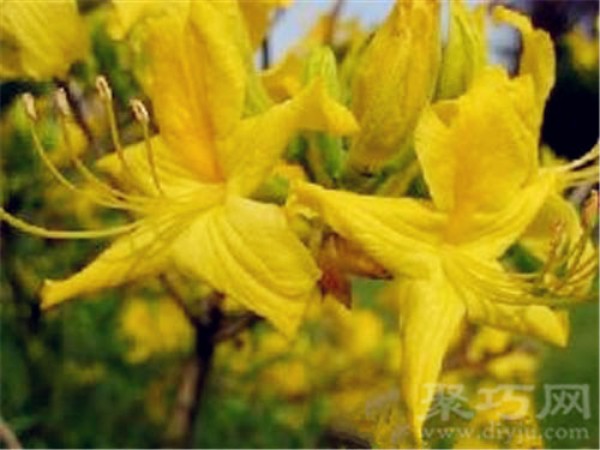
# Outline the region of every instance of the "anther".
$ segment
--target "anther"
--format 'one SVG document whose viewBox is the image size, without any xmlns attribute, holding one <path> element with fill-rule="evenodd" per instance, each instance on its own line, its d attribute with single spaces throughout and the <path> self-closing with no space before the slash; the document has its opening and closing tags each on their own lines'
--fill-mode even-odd
<svg viewBox="0 0 600 450">
<path fill-rule="evenodd" d="M 584 203 L 582 208 L 581 215 L 582 223 L 585 229 L 590 229 L 594 226 L 596 222 L 598 217 L 599 207 L 599 200 L 598 191 L 594 189 L 591 192 L 589 196 Z"/>
<path fill-rule="evenodd" d="M 140 123 L 142 127 L 146 151 L 146 155 L 147 159 L 155 186 L 160 194 L 164 195 L 160 182 L 156 165 L 154 160 L 154 156 L 149 133 L 149 120 L 150 122 L 149 114 L 143 102 L 138 99 L 132 99 L 130 102 L 130 106 L 133 112 L 135 119 Z"/>
<path fill-rule="evenodd" d="M 132 99 L 130 102 L 130 106 L 132 109 L 135 119 L 140 122 L 144 124 L 149 124 L 149 115 L 147 110 L 143 103 L 137 99 Z"/>
<path fill-rule="evenodd" d="M 22 96 L 22 100 L 24 107 L 25 111 L 29 118 L 33 121 L 37 121 L 38 119 L 37 111 L 35 105 L 35 101 L 33 95 L 30 93 L 24 93 Z"/>
<path fill-rule="evenodd" d="M 103 76 L 97 76 L 95 85 L 97 90 L 102 100 L 107 101 L 112 101 L 112 91 L 105 77 Z"/>
<path fill-rule="evenodd" d="M 60 88 L 55 91 L 55 99 L 56 105 L 60 113 L 64 117 L 69 117 L 71 114 L 71 109 L 69 105 L 66 92 L 63 88 Z"/>
</svg>

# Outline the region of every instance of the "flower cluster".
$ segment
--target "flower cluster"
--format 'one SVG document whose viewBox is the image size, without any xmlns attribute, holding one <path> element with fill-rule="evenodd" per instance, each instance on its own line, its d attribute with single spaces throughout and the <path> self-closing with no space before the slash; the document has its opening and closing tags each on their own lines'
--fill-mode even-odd
<svg viewBox="0 0 600 450">
<path fill-rule="evenodd" d="M 353 304 L 350 277 L 383 279 L 398 322 L 400 360 L 397 367 L 401 405 L 394 410 L 408 428 L 407 445 L 423 445 L 422 431 L 445 359 L 472 324 L 485 325 L 481 334 L 509 343 L 511 336 L 528 335 L 559 346 L 567 346 L 569 330 L 568 306 L 587 299 L 597 270 L 597 250 L 591 237 L 597 217 L 598 145 L 576 161 L 545 164 L 539 138 L 546 103 L 555 82 L 555 54 L 550 35 L 532 25 L 527 17 L 501 6 L 469 8 L 460 0 L 451 0 L 447 12 L 438 0 L 397 0 L 385 21 L 370 36 L 357 25 L 326 16 L 275 66 L 257 69 L 254 55 L 264 41 L 276 10 L 289 3 L 275 0 L 113 1 L 83 16 L 74 1 L 32 2 L 5 0 L 0 5 L 0 78 L 56 82 L 54 100 L 66 155 L 58 162 L 41 135 L 40 99 L 25 93 L 23 103 L 34 150 L 55 179 L 76 199 L 118 212 L 119 223 L 83 231 L 54 230 L 28 223 L 2 208 L 0 219 L 18 229 L 48 239 L 114 239 L 94 260 L 66 279 L 45 281 L 40 291 L 43 310 L 98 291 L 138 281 L 173 276 L 202 294 L 193 297 L 223 310 L 249 311 L 265 319 L 290 340 L 303 322 L 332 316 L 329 328 L 372 318 Z M 90 65 L 90 29 L 99 23 L 130 57 L 128 63 L 142 98 L 130 98 L 134 133 L 124 129 L 111 83 L 99 73 L 91 102 L 101 125 L 90 125 L 68 86 L 74 64 Z M 515 75 L 489 61 L 486 33 L 489 20 L 517 29 L 523 48 Z M 89 165 L 85 147 L 98 147 L 97 130 L 109 135 L 108 152 Z M 139 301 L 130 307 L 123 326 L 134 330 L 137 317 L 152 320 Z M 534 269 L 523 273 L 510 257 L 516 247 L 536 261 Z M 174 305 L 162 304 L 158 326 L 166 337 Z M 166 341 L 139 348 L 181 348 L 177 336 L 190 336 L 187 328 Z M 359 336 L 342 345 L 353 356 L 371 345 Z M 564 194 L 583 188 L 589 194 L 581 206 L 571 203 Z M 305 362 L 294 365 L 303 381 L 290 384 L 293 392 L 303 391 Z M 448 36 L 442 37 L 441 13 L 449 13 Z M 328 355 L 311 360 L 310 367 L 327 364 Z M 378 423 L 380 441 L 390 445 L 385 429 Z M 151 350 L 140 350 L 133 359 L 144 359 Z"/>
</svg>

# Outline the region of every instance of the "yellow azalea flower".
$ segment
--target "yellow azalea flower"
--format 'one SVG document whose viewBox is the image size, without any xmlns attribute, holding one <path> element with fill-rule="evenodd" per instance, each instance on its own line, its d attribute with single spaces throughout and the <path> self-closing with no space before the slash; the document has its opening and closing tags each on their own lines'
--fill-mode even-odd
<svg viewBox="0 0 600 450">
<path fill-rule="evenodd" d="M 88 50 L 88 38 L 84 22 L 79 14 L 75 0 L 39 1 L 1 0 L 0 5 L 0 78 L 29 78 L 35 80 L 49 79 L 53 77 L 64 78 L 74 62 L 83 58 Z"/>
<path fill-rule="evenodd" d="M 30 226 L 3 212 L 3 219 L 25 230 L 49 237 L 97 237 L 122 234 L 111 246 L 81 271 L 62 281 L 46 281 L 42 291 L 42 306 L 47 309 L 68 299 L 175 268 L 207 283 L 218 291 L 268 319 L 282 332 L 292 334 L 296 329 L 307 302 L 314 292 L 319 272 L 309 253 L 289 228 L 284 214 L 276 205 L 260 203 L 249 198 L 275 166 L 283 149 L 299 129 L 324 130 L 340 134 L 354 131 L 357 125 L 350 113 L 327 96 L 325 87 L 317 80 L 293 99 L 250 117 L 242 117 L 248 77 L 244 58 L 234 40 L 227 38 L 236 2 L 191 2 L 188 15 L 168 15 L 153 23 L 150 29 L 152 82 L 150 94 L 161 134 L 123 150 L 100 161 L 100 167 L 119 180 L 125 191 L 100 186 L 100 203 L 129 211 L 136 217 L 135 223 L 114 229 L 77 233 L 48 231 Z M 147 132 L 147 114 L 140 104 L 135 104 L 137 115 Z"/>
<path fill-rule="evenodd" d="M 473 82 L 469 92 L 455 100 L 443 101 L 426 110 L 416 132 L 416 152 L 432 197 L 431 201 L 405 198 L 374 198 L 341 191 L 329 191 L 317 186 L 299 183 L 295 189 L 299 200 L 319 211 L 329 225 L 343 237 L 360 245 L 363 250 L 393 274 L 399 286 L 400 320 L 402 343 L 402 389 L 412 431 L 419 443 L 422 424 L 433 394 L 426 386 L 436 382 L 447 347 L 465 320 L 537 337 L 558 345 L 565 345 L 568 332 L 566 317 L 547 306 L 553 300 L 534 296 L 532 283 L 506 272 L 497 260 L 521 236 L 548 198 L 556 193 L 565 180 L 593 180 L 597 172 L 588 173 L 580 167 L 583 162 L 598 156 L 596 151 L 569 165 L 544 169 L 538 167 L 537 148 L 543 106 L 542 97 L 549 93 L 553 62 L 546 61 L 546 40 L 524 23 L 524 16 L 513 16 L 509 16 L 523 30 L 526 46 L 519 76 L 511 80 L 501 68 L 486 68 Z"/>
<path fill-rule="evenodd" d="M 165 353 L 171 353 L 184 352 L 192 348 L 194 339 L 194 330 L 184 313 L 176 303 L 168 298 L 162 298 L 155 300 L 150 300 L 142 298 L 132 298 L 126 302 L 120 316 L 120 329 L 121 333 L 129 345 L 126 357 L 129 362 L 136 363 L 142 362 L 154 355 Z"/>
<path fill-rule="evenodd" d="M 438 81 L 436 97 L 440 99 L 454 98 L 466 91 L 474 78 L 485 67 L 487 60 L 487 46 L 485 30 L 485 20 L 486 4 L 477 5 L 473 10 L 468 9 L 462 0 L 454 0 L 449 2 L 450 14 L 450 22 L 447 42 L 444 48 Z"/>
<path fill-rule="evenodd" d="M 353 140 L 349 155 L 349 164 L 360 170 L 371 170 L 377 168 L 410 146 L 413 130 L 421 113 L 433 95 L 440 58 L 439 25 L 439 2 L 435 0 L 397 0 L 394 8 L 387 20 L 377 31 L 360 62 L 355 76 L 352 97 L 352 109 L 361 126 L 360 132 Z"/>
</svg>

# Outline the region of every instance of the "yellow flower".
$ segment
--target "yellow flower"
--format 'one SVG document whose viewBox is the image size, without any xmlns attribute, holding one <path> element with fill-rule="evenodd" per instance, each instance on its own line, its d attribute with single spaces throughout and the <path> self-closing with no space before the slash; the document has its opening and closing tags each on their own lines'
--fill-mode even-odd
<svg viewBox="0 0 600 450">
<path fill-rule="evenodd" d="M 410 147 L 413 132 L 421 113 L 432 97 L 435 86 L 440 57 L 439 26 L 439 2 L 435 0 L 397 0 L 394 8 L 387 20 L 378 30 L 366 50 L 355 75 L 352 96 L 352 109 L 361 126 L 360 132 L 353 140 L 349 155 L 349 162 L 354 168 L 373 170 Z"/>
<path fill-rule="evenodd" d="M 590 174 L 574 172 L 581 163 L 545 169 L 538 167 L 537 148 L 544 96 L 549 92 L 553 63 L 545 60 L 546 42 L 537 31 L 525 26 L 524 17 L 510 14 L 524 33 L 525 49 L 520 75 L 512 80 L 501 68 L 487 68 L 473 82 L 466 94 L 456 100 L 442 101 L 426 110 L 416 132 L 416 150 L 431 197 L 431 201 L 406 198 L 374 198 L 341 191 L 329 191 L 317 186 L 299 183 L 295 189 L 299 200 L 319 211 L 329 225 L 343 237 L 360 245 L 362 249 L 395 276 L 400 304 L 400 329 L 402 340 L 402 391 L 414 437 L 420 442 L 422 424 L 434 393 L 426 386 L 436 382 L 447 348 L 465 320 L 537 337 L 558 345 L 565 345 L 568 332 L 566 317 L 547 306 L 552 300 L 534 296 L 532 283 L 506 272 L 498 260 L 523 233 L 548 198 L 554 195 L 565 179 L 573 180 Z"/>
<path fill-rule="evenodd" d="M 88 49 L 88 38 L 84 22 L 79 14 L 75 0 L 41 1 L 1 0 L 0 5 L 0 78 L 28 78 L 36 80 L 42 80 L 54 77 L 64 78 L 73 62 L 84 58 Z"/>
<path fill-rule="evenodd" d="M 250 117 L 242 117 L 248 84 L 244 57 L 234 39 L 230 39 L 237 4 L 233 2 L 192 2 L 187 15 L 168 15 L 153 23 L 150 29 L 152 84 L 150 94 L 160 131 L 159 135 L 123 150 L 117 145 L 117 152 L 100 162 L 100 166 L 119 181 L 125 191 L 100 186 L 100 203 L 128 211 L 137 218 L 134 223 L 118 228 L 85 233 L 53 232 L 30 226 L 3 212 L 3 219 L 25 230 L 49 237 L 98 237 L 117 234 L 123 235 L 83 270 L 64 280 L 46 282 L 42 290 L 42 306 L 47 309 L 68 299 L 175 268 L 208 284 L 225 295 L 268 319 L 282 332 L 292 335 L 314 290 L 319 272 L 309 253 L 289 228 L 284 214 L 276 205 L 260 203 L 249 198 L 275 166 L 285 146 L 299 129 L 325 130 L 335 133 L 353 132 L 357 126 L 350 113 L 328 97 L 322 83 L 316 81 L 293 99 Z M 139 102 L 134 108 L 148 135 L 147 114 Z"/>
</svg>

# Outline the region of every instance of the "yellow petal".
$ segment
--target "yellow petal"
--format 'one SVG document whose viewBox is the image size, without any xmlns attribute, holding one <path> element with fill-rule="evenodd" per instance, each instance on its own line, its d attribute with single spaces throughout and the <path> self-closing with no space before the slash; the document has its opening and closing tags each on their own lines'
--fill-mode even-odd
<svg viewBox="0 0 600 450">
<path fill-rule="evenodd" d="M 270 96 L 275 100 L 282 101 L 287 99 L 299 93 L 302 87 L 302 77 L 304 65 L 300 57 L 292 53 L 288 53 L 280 62 L 267 70 L 261 73 L 261 79 Z"/>
<path fill-rule="evenodd" d="M 567 316 L 548 307 L 539 305 L 523 306 L 505 304 L 491 301 L 476 295 L 466 295 L 466 301 L 469 320 L 515 333 L 533 336 L 563 348 L 567 344 L 569 331 Z"/>
<path fill-rule="evenodd" d="M 97 167 L 108 174 L 118 182 L 120 186 L 131 188 L 149 196 L 164 195 L 171 198 L 180 198 L 199 189 L 210 189 L 207 184 L 203 184 L 198 178 L 196 173 L 188 169 L 185 162 L 178 153 L 171 150 L 165 143 L 161 136 L 158 135 L 150 139 L 150 150 L 144 142 L 134 144 L 124 149 L 125 168 L 116 153 L 105 156 L 97 162 Z M 218 189 L 216 184 L 213 189 Z"/>
<path fill-rule="evenodd" d="M 438 82 L 436 98 L 441 99 L 455 98 L 466 91 L 477 74 L 481 72 L 487 61 L 487 45 L 485 31 L 485 5 L 479 5 L 473 10 L 469 10 L 461 0 L 452 0 L 449 4 L 451 16 L 450 20 L 448 41 L 444 49 Z"/>
<path fill-rule="evenodd" d="M 52 307 L 72 298 L 119 286 L 132 280 L 157 274 L 165 266 L 167 261 L 169 245 L 172 240 L 174 230 L 178 229 L 178 223 L 172 220 L 148 221 L 136 231 L 118 239 L 94 260 L 80 271 L 68 278 L 61 280 L 46 280 L 41 292 L 42 304 L 43 309 Z"/>
<path fill-rule="evenodd" d="M 489 68 L 475 81 L 467 93 L 455 101 L 443 101 L 428 109 L 423 115 L 416 132 L 416 151 L 424 172 L 425 179 L 436 206 L 443 211 L 452 211 L 456 214 L 460 211 L 493 211 L 501 209 L 510 201 L 537 170 L 537 143 L 539 130 L 532 121 L 531 114 L 535 109 L 533 86 L 530 80 L 523 78 L 510 80 L 504 71 L 498 68 Z"/>
<path fill-rule="evenodd" d="M 238 0 L 242 12 L 249 32 L 252 47 L 256 49 L 260 46 L 267 33 L 273 14 L 276 8 L 289 6 L 293 0 Z"/>
<path fill-rule="evenodd" d="M 224 206 L 215 208 L 194 222 L 190 228 L 177 239 L 174 256 L 176 264 L 183 270 L 204 280 L 219 291 L 270 321 L 278 330 L 287 335 L 293 335 L 297 328 L 309 301 L 315 293 L 316 282 L 319 276 L 319 271 L 306 248 L 299 241 L 289 228 L 284 215 L 278 207 L 231 196 Z"/>
<path fill-rule="evenodd" d="M 396 274 L 403 274 L 416 277 L 429 276 L 432 260 L 436 259 L 437 247 L 441 241 L 441 232 L 446 222 L 445 216 L 430 209 L 427 205 L 416 200 L 365 196 L 342 191 L 327 190 L 315 185 L 304 183 L 297 183 L 294 190 L 299 202 L 315 209 L 334 230 L 348 240 L 357 244 L 370 256 L 381 265 Z"/>
<path fill-rule="evenodd" d="M 432 0 L 398 0 L 388 19 L 379 29 L 369 45 L 361 62 L 354 81 L 352 109 L 359 121 L 361 128 L 359 135 L 354 139 L 350 153 L 350 163 L 359 168 L 375 169 L 407 147 L 411 140 L 416 123 L 425 105 L 430 101 L 435 85 L 440 56 L 439 25 L 439 2 Z"/>
<path fill-rule="evenodd" d="M 231 22 L 226 2 L 191 2 L 189 15 L 173 14 L 152 23 L 150 30 L 151 72 L 152 81 L 150 93 L 160 131 L 167 144 L 185 158 L 191 168 L 207 181 L 214 181 L 222 178 L 215 153 L 215 139 L 221 138 L 232 132 L 242 114 L 246 78 L 244 58 L 230 27 Z"/>
<path fill-rule="evenodd" d="M 444 264 L 444 269 L 454 284 L 457 291 L 467 306 L 467 315 L 469 320 L 483 325 L 487 325 L 515 333 L 533 336 L 544 340 L 559 346 L 565 346 L 568 338 L 569 329 L 567 316 L 561 312 L 557 312 L 546 306 L 527 304 L 529 298 L 534 300 L 532 296 L 496 262 L 482 260 L 474 256 L 453 251 L 445 253 Z"/>
<path fill-rule="evenodd" d="M 265 178 L 278 161 L 281 154 L 294 135 L 301 130 L 320 130 L 334 134 L 347 134 L 356 131 L 357 125 L 351 113 L 329 96 L 322 81 L 315 80 L 297 96 L 290 100 L 271 108 L 264 113 L 244 120 L 232 136 L 222 143 L 220 150 L 221 163 L 227 178 L 230 191 L 244 196 L 252 192 Z"/>
<path fill-rule="evenodd" d="M 522 52 L 519 64 L 519 75 L 530 75 L 534 82 L 536 95 L 537 107 L 537 112 L 536 119 L 540 124 L 543 116 L 544 106 L 550 92 L 555 82 L 556 64 L 556 59 L 552 40 L 548 33 L 542 30 L 533 28 L 530 20 L 527 16 L 499 5 L 493 10 L 494 17 L 498 20 L 509 24 L 518 29 L 521 34 L 522 42 Z"/>
<path fill-rule="evenodd" d="M 524 234 L 526 230 L 535 219 L 547 198 L 552 194 L 556 178 L 553 174 L 548 172 L 538 177 L 535 182 L 525 187 L 501 210 L 489 213 L 485 212 L 473 213 L 463 218 L 452 218 L 457 220 L 446 231 L 446 240 L 453 242 L 465 250 L 484 258 L 495 259 L 500 257 Z"/>
<path fill-rule="evenodd" d="M 111 0 L 112 10 L 112 14 L 109 19 L 108 26 L 108 30 L 111 36 L 115 39 L 121 39 L 126 36 L 133 27 L 149 15 L 158 14 L 170 4 L 163 0 Z M 180 5 L 184 3 L 182 0 L 173 3 Z"/>
<path fill-rule="evenodd" d="M 75 0 L 47 1 L 35 1 L 3 0 L 0 4 L 0 78 L 15 78 L 22 77 L 42 80 L 54 77 L 64 78 L 72 63 L 83 58 L 88 51 L 88 37 L 84 22 L 80 17 Z"/>
<path fill-rule="evenodd" d="M 402 347 L 402 391 L 404 401 L 407 407 L 410 427 L 419 445 L 421 441 L 421 430 L 435 391 L 434 386 L 437 383 L 444 357 L 449 345 L 459 330 L 465 315 L 465 308 L 449 281 L 439 272 L 429 279 L 402 281 L 399 293 L 401 302 L 400 321 L 400 328 Z"/>
</svg>

